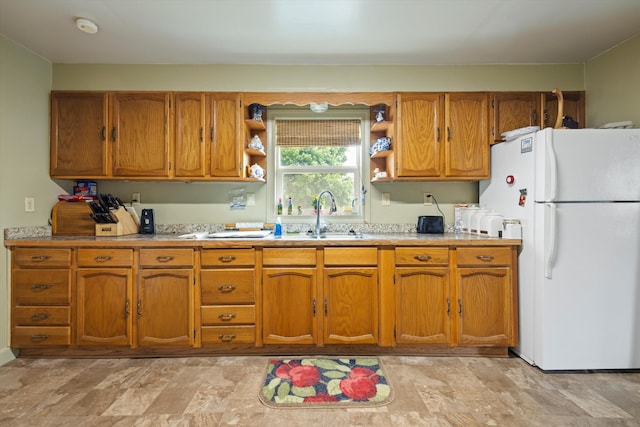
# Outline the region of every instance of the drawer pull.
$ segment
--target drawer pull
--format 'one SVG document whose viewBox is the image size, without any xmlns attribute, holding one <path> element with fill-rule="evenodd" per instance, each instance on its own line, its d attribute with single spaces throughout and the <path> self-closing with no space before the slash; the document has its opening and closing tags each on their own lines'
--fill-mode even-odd
<svg viewBox="0 0 640 427">
<path fill-rule="evenodd" d="M 31 335 L 31 338 L 34 340 L 45 340 L 49 338 L 49 336 L 47 335 Z"/>
<path fill-rule="evenodd" d="M 157 256 L 156 259 L 158 262 L 162 262 L 164 263 L 172 261 L 175 258 L 172 256 Z"/>
<path fill-rule="evenodd" d="M 32 289 L 37 290 L 44 290 L 48 289 L 52 287 L 52 285 L 48 284 L 37 284 L 32 286 Z"/>
<path fill-rule="evenodd" d="M 124 314 L 125 312 L 125 317 L 128 317 L 130 313 L 130 302 L 128 298 L 125 303 Z"/>
<path fill-rule="evenodd" d="M 142 304 L 141 300 L 138 300 L 137 303 L 137 314 L 138 318 L 141 318 L 142 316 Z"/>
<path fill-rule="evenodd" d="M 493 256 L 487 255 L 480 255 L 476 256 L 476 258 L 481 261 L 485 261 L 488 262 L 493 260 L 494 258 Z"/>
<path fill-rule="evenodd" d="M 34 261 L 44 261 L 50 258 L 50 256 L 42 255 L 38 255 L 40 256 L 33 256 L 30 258 Z"/>
<path fill-rule="evenodd" d="M 234 256 L 221 256 L 218 258 L 220 262 L 231 262 L 235 260 L 237 258 Z"/>
<path fill-rule="evenodd" d="M 236 314 L 232 313 L 222 313 L 218 315 L 218 316 L 220 320 L 227 321 L 233 320 L 236 316 Z"/>
<path fill-rule="evenodd" d="M 33 314 L 31 317 L 32 320 L 45 320 L 49 318 L 49 314 Z"/>
<path fill-rule="evenodd" d="M 219 337 L 220 340 L 224 342 L 232 342 L 236 337 L 236 335 L 234 334 L 224 335 L 226 334 L 220 334 Z"/>
<path fill-rule="evenodd" d="M 97 256 L 93 259 L 97 262 L 104 262 L 109 261 L 113 258 L 110 256 L 104 255 L 106 256 Z"/>
<path fill-rule="evenodd" d="M 223 293 L 228 293 L 233 292 L 236 288 L 236 286 L 232 285 L 223 285 L 218 287 L 218 290 Z"/>
<path fill-rule="evenodd" d="M 414 256 L 414 258 L 419 261 L 423 261 L 426 262 L 430 260 L 431 260 L 432 257 L 429 255 L 418 255 Z"/>
</svg>

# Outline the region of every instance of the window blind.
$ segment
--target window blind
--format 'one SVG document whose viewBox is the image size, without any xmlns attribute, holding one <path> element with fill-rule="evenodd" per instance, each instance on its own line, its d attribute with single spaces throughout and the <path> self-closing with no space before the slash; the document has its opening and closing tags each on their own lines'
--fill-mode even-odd
<svg viewBox="0 0 640 427">
<path fill-rule="evenodd" d="M 276 120 L 276 145 L 282 147 L 332 146 L 348 146 L 359 145 L 361 142 L 360 127 L 361 123 L 360 120 L 349 119 L 343 120 L 338 119 L 322 120 L 298 120 L 285 119 L 281 120 Z"/>
</svg>

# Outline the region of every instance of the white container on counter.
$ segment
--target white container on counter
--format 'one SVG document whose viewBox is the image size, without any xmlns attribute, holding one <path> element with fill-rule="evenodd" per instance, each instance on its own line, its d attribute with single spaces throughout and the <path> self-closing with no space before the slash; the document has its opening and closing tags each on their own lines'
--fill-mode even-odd
<svg viewBox="0 0 640 427">
<path fill-rule="evenodd" d="M 490 212 L 481 217 L 480 223 L 480 234 L 489 236 L 490 237 L 499 237 L 501 233 L 503 225 L 503 216 L 495 212 Z"/>
<path fill-rule="evenodd" d="M 462 224 L 461 228 L 463 233 L 470 233 L 470 229 L 471 217 L 475 212 L 479 210 L 479 207 L 475 205 L 471 205 L 467 207 L 465 207 L 462 211 Z"/>
<path fill-rule="evenodd" d="M 509 219 L 505 218 L 503 221 L 503 226 L 502 237 L 510 239 L 522 239 L 522 230 L 521 223 L 519 219 Z"/>
<path fill-rule="evenodd" d="M 480 234 L 480 222 L 483 216 L 487 214 L 488 213 L 487 209 L 480 208 L 471 216 L 470 221 L 470 234 Z"/>
</svg>

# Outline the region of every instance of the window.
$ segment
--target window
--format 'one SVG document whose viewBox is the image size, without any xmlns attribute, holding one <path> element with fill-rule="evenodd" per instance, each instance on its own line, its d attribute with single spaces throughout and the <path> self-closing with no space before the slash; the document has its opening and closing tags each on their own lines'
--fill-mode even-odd
<svg viewBox="0 0 640 427">
<path fill-rule="evenodd" d="M 274 212 L 280 200 L 283 207 L 283 215 L 288 217 L 289 203 L 291 203 L 292 217 L 303 217 L 316 214 L 317 205 L 316 198 L 322 190 L 329 190 L 335 195 L 337 211 L 333 216 L 348 216 L 352 218 L 361 218 L 362 163 L 363 131 L 363 119 L 361 115 L 347 114 L 343 111 L 338 117 L 324 113 L 319 119 L 316 113 L 293 117 L 284 113 L 276 114 L 273 122 L 275 153 L 275 189 Z M 330 197 L 324 196 L 321 202 L 321 213 L 330 214 Z"/>
</svg>

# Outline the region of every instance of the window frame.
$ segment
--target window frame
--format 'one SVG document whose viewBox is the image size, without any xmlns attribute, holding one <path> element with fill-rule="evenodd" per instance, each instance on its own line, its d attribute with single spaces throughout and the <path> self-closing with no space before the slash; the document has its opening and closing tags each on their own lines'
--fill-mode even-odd
<svg viewBox="0 0 640 427">
<path fill-rule="evenodd" d="M 284 223 L 308 223 L 314 219 L 316 215 L 297 215 L 295 207 L 292 215 L 286 215 L 286 200 L 283 199 L 283 214 L 277 215 L 277 207 L 278 197 L 285 197 L 282 192 L 283 184 L 283 176 L 288 173 L 311 171 L 319 171 L 323 173 L 330 173 L 355 172 L 354 191 L 362 201 L 362 195 L 359 189 L 364 188 L 366 195 L 370 189 L 370 182 L 365 179 L 369 174 L 368 150 L 370 137 L 368 130 L 370 125 L 370 114 L 368 106 L 348 106 L 332 107 L 324 113 L 312 113 L 308 106 L 272 106 L 267 111 L 268 145 L 268 169 L 272 171 L 269 175 L 273 179 L 268 179 L 267 200 L 267 221 L 275 221 L 278 215 Z M 275 123 L 277 119 L 355 119 L 360 120 L 360 130 L 361 138 L 355 166 L 320 166 L 311 168 L 302 166 L 290 166 L 280 167 L 280 153 L 276 145 Z M 368 220 L 371 216 L 367 205 L 360 202 L 357 214 L 347 215 L 322 215 L 323 221 L 337 223 L 361 223 Z"/>
</svg>

